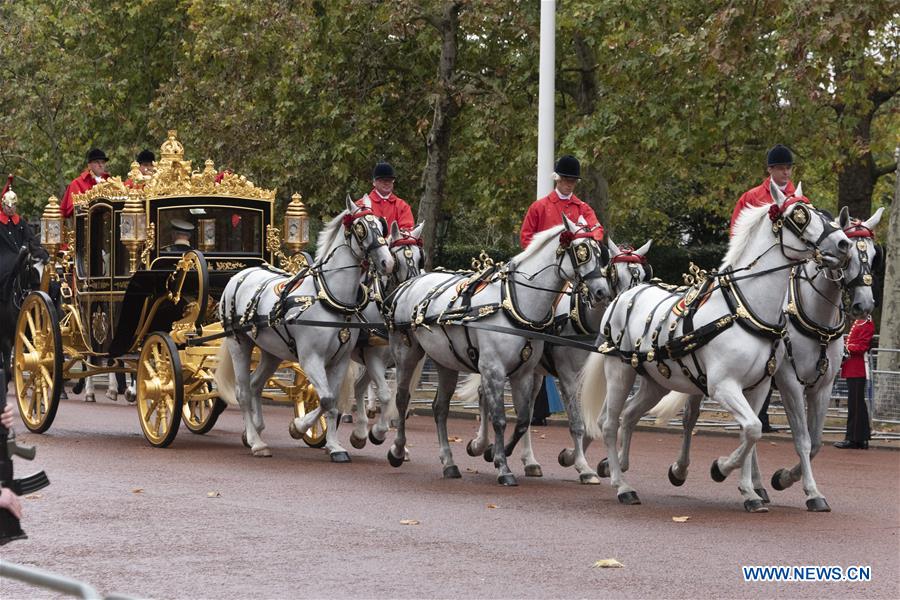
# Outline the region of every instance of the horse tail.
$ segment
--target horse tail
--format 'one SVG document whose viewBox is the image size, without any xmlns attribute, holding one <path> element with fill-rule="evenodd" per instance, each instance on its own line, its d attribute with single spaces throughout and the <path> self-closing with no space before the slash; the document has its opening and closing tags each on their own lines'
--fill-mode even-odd
<svg viewBox="0 0 900 600">
<path fill-rule="evenodd" d="M 690 399 L 690 395 L 684 393 L 672 391 L 662 398 L 647 414 L 657 417 L 655 423 L 658 425 L 668 425 L 669 422 L 684 405 Z"/>
<path fill-rule="evenodd" d="M 602 434 L 598 419 L 603 413 L 606 397 L 607 384 L 605 372 L 605 355 L 597 353 L 592 353 L 586 362 L 579 376 L 579 383 L 577 387 L 582 406 L 582 412 L 587 436 L 592 439 L 600 439 Z"/>
<path fill-rule="evenodd" d="M 233 360 L 226 341 L 220 345 L 216 355 L 217 359 L 217 366 L 214 372 L 214 379 L 219 397 L 228 404 L 233 405 L 237 405 L 235 386 L 235 376 Z"/>
<path fill-rule="evenodd" d="M 456 394 L 457 399 L 467 405 L 474 404 L 478 404 L 480 400 L 479 395 L 479 389 L 481 385 L 481 375 L 478 373 L 474 373 L 467 378 L 462 384 Z"/>
<path fill-rule="evenodd" d="M 340 414 L 350 414 L 355 403 L 355 395 L 354 391 L 355 383 L 359 375 L 359 368 L 355 362 L 350 360 L 346 373 L 339 390 L 336 405 Z"/>
</svg>

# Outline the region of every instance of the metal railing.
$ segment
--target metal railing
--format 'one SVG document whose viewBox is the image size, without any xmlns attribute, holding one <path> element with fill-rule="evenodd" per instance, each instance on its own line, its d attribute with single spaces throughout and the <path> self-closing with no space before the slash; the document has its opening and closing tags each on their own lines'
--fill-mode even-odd
<svg viewBox="0 0 900 600">
<path fill-rule="evenodd" d="M 16 580 L 30 585 L 89 600 L 133 600 L 131 596 L 118 595 L 114 594 L 103 596 L 93 587 L 80 581 L 33 567 L 24 566 L 0 559 L 0 578 L 6 578 Z"/>
</svg>

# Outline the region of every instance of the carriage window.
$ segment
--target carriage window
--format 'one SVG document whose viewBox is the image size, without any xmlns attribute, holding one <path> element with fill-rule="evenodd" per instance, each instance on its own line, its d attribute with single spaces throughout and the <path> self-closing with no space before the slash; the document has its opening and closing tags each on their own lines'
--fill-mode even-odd
<svg viewBox="0 0 900 600">
<path fill-rule="evenodd" d="M 89 274 L 93 277 L 110 275 L 112 255 L 112 209 L 108 206 L 99 205 L 91 209 L 90 230 L 90 265 Z"/>
<path fill-rule="evenodd" d="M 172 224 L 181 225 L 179 221 L 189 223 L 194 229 L 186 234 L 190 248 L 196 248 L 206 253 L 250 254 L 261 255 L 263 251 L 262 212 L 258 210 L 230 207 L 220 207 L 184 208 L 160 209 L 157 229 L 157 243 L 160 252 L 183 252 L 176 244 L 178 229 Z"/>
</svg>

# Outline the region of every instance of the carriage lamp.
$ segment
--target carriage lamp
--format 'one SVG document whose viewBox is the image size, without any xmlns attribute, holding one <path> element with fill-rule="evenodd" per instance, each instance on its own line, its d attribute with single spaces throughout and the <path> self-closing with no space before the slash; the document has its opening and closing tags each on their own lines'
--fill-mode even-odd
<svg viewBox="0 0 900 600">
<path fill-rule="evenodd" d="M 284 222 L 284 236 L 285 244 L 291 255 L 295 254 L 301 250 L 309 241 L 309 220 L 307 211 L 299 193 L 294 193 L 287 209 Z"/>
<path fill-rule="evenodd" d="M 137 267 L 138 252 L 147 237 L 146 226 L 146 216 L 138 194 L 130 193 L 123 210 L 120 214 L 120 239 L 129 252 L 129 269 L 132 273 L 136 271 Z"/>
<path fill-rule="evenodd" d="M 198 219 L 199 241 L 199 246 L 202 251 L 206 252 L 211 250 L 215 247 L 216 219 Z"/>
<path fill-rule="evenodd" d="M 49 253 L 51 257 L 55 257 L 62 242 L 62 226 L 63 218 L 60 210 L 60 206 L 56 196 L 50 196 L 41 217 L 41 243 Z"/>
</svg>

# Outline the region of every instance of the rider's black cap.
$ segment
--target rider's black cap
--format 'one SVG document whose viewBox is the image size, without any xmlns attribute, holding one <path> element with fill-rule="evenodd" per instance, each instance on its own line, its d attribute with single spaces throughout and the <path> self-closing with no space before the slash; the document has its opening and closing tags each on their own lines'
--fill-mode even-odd
<svg viewBox="0 0 900 600">
<path fill-rule="evenodd" d="M 564 155 L 558 159 L 554 171 L 561 177 L 566 177 L 570 178 L 581 179 L 580 172 L 580 163 L 573 155 Z"/>
<path fill-rule="evenodd" d="M 784 165 L 793 165 L 793 157 L 791 152 L 785 145 L 777 144 L 768 151 L 767 156 L 767 166 Z"/>
<path fill-rule="evenodd" d="M 155 157 L 154 153 L 147 149 L 143 149 L 136 157 L 136 161 L 141 165 L 151 164 L 155 161 Z"/>
<path fill-rule="evenodd" d="M 393 168 L 389 163 L 385 162 L 380 162 L 375 165 L 373 170 L 372 177 L 374 179 L 380 179 L 384 178 L 391 179 L 395 179 L 396 177 L 395 172 Z"/>
<path fill-rule="evenodd" d="M 90 163 L 97 160 L 110 161 L 105 152 L 98 148 L 91 148 L 87 154 L 86 158 L 86 162 Z"/>
</svg>

